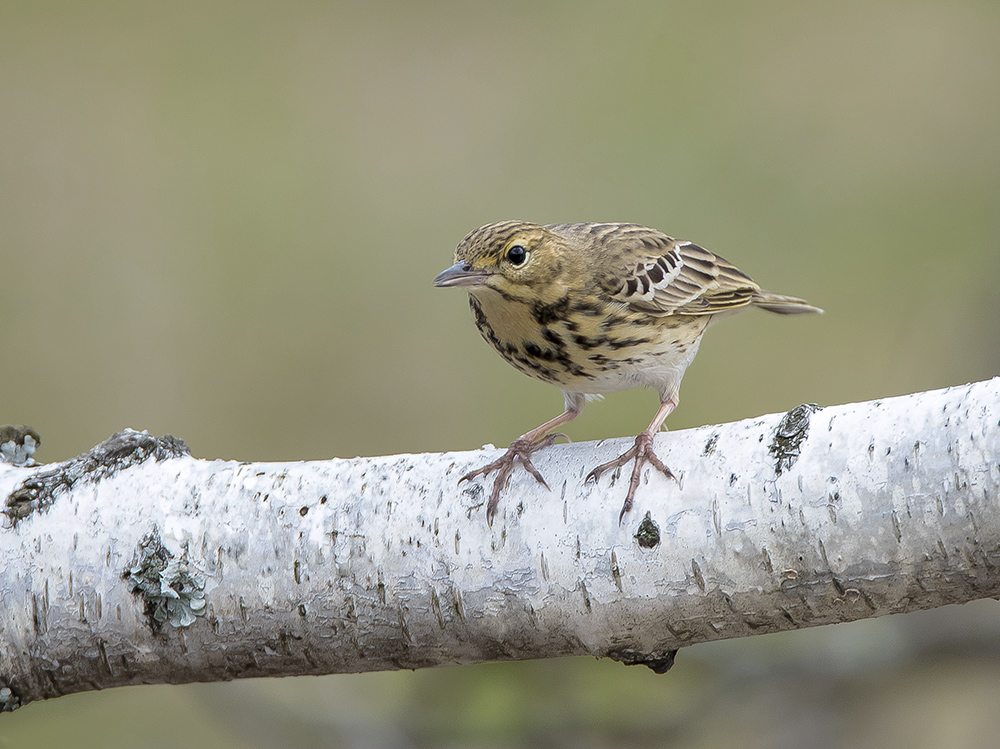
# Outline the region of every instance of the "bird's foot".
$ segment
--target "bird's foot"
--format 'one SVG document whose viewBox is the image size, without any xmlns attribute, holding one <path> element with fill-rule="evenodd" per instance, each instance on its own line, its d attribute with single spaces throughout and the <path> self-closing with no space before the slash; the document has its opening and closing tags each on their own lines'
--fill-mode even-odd
<svg viewBox="0 0 1000 749">
<path fill-rule="evenodd" d="M 649 432 L 642 432 L 636 438 L 634 444 L 630 449 L 618 457 L 593 469 L 586 477 L 585 482 L 592 480 L 596 482 L 603 473 L 612 469 L 620 468 L 633 459 L 634 464 L 625 500 L 619 518 L 620 523 L 625 514 L 631 510 L 635 493 L 638 487 L 643 465 L 648 462 L 669 478 L 676 478 L 673 474 L 656 455 L 653 449 L 653 434 Z"/>
<path fill-rule="evenodd" d="M 459 483 L 470 480 L 478 476 L 484 476 L 495 471 L 497 472 L 487 506 L 486 514 L 488 523 L 492 525 L 493 519 L 497 511 L 499 496 L 513 470 L 516 461 L 520 461 L 526 470 L 540 483 L 548 490 L 549 486 L 530 460 L 530 456 L 539 449 L 553 444 L 557 437 L 566 437 L 559 433 L 552 433 L 536 441 L 532 441 L 526 436 L 519 438 L 510 444 L 506 453 L 498 459 L 476 470 L 469 472 L 459 479 Z"/>
</svg>

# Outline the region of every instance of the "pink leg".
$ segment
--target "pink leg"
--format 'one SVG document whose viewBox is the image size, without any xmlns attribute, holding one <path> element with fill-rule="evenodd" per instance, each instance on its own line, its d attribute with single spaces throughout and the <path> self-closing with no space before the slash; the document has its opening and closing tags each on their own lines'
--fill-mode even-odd
<svg viewBox="0 0 1000 749">
<path fill-rule="evenodd" d="M 557 437 L 566 435 L 551 432 L 556 428 L 573 420 L 580 414 L 582 408 L 568 407 L 562 414 L 519 437 L 510 444 L 506 453 L 499 459 L 462 477 L 458 483 L 497 471 L 487 508 L 487 519 L 490 526 L 496 513 L 500 494 L 515 465 L 515 461 L 519 460 L 528 472 L 547 489 L 549 488 L 543 477 L 531 462 L 530 457 L 534 452 L 553 443 Z"/>
<path fill-rule="evenodd" d="M 661 403 L 649 426 L 636 437 L 634 445 L 619 457 L 597 467 L 588 474 L 585 481 L 596 480 L 607 470 L 621 467 L 631 460 L 635 460 L 626 497 L 619 518 L 620 523 L 626 512 L 631 510 L 635 493 L 639 484 L 643 464 L 648 462 L 668 477 L 674 478 L 673 474 L 659 459 L 653 450 L 653 438 L 676 405 L 672 398 Z"/>
</svg>

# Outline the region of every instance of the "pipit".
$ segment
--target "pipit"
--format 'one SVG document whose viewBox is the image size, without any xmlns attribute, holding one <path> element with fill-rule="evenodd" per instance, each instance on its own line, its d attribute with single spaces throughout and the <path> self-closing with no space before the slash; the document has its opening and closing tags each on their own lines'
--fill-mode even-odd
<svg viewBox="0 0 1000 749">
<path fill-rule="evenodd" d="M 496 513 L 500 494 L 517 461 L 543 485 L 548 486 L 530 456 L 562 435 L 554 431 L 579 416 L 587 398 L 643 386 L 658 392 L 661 403 L 648 427 L 637 436 L 632 447 L 618 457 L 591 470 L 585 481 L 596 480 L 605 472 L 635 461 L 619 520 L 631 509 L 644 463 L 649 463 L 668 477 L 674 476 L 653 451 L 653 437 L 679 402 L 679 386 L 707 328 L 718 319 L 751 306 L 782 314 L 818 313 L 823 311 L 800 299 L 765 291 L 729 262 L 692 242 L 680 241 L 645 226 L 622 223 L 594 223 L 542 225 L 521 221 L 504 221 L 484 226 L 468 234 L 457 247 L 455 264 L 434 278 L 435 287 L 467 287 L 472 314 L 481 335 L 505 360 L 524 373 L 560 388 L 564 394 L 565 412 L 517 438 L 501 458 L 463 476 L 460 482 L 497 472 L 486 510 L 490 524 Z"/>
</svg>

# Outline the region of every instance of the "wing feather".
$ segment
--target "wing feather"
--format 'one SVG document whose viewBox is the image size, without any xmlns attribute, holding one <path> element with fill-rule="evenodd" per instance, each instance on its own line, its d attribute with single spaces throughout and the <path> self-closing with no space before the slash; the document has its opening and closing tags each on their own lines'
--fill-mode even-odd
<svg viewBox="0 0 1000 749">
<path fill-rule="evenodd" d="M 676 240 L 648 228 L 648 236 L 634 229 L 613 238 L 628 245 L 618 248 L 622 262 L 610 269 L 602 284 L 615 300 L 656 315 L 703 315 L 714 314 L 750 305 L 760 287 L 726 260 L 695 244 Z"/>
<path fill-rule="evenodd" d="M 554 224 L 545 227 L 587 255 L 595 273 L 594 280 L 613 302 L 653 315 L 712 315 L 752 305 L 783 314 L 822 312 L 802 300 L 761 290 L 759 285 L 725 259 L 693 243 L 677 240 L 657 230 L 636 224 L 608 223 Z"/>
</svg>

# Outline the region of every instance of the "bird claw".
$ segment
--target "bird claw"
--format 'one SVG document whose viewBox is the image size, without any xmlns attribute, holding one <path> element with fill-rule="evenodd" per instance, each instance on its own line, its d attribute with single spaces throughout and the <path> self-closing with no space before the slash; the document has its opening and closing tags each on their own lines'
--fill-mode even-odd
<svg viewBox="0 0 1000 749">
<path fill-rule="evenodd" d="M 676 478 L 670 470 L 656 455 L 653 449 L 653 435 L 647 432 L 643 432 L 636 437 L 635 442 L 631 448 L 616 458 L 598 466 L 589 473 L 585 479 L 585 483 L 592 480 L 596 482 L 603 473 L 609 470 L 622 467 L 630 461 L 635 460 L 626 497 L 619 516 L 619 524 L 626 513 L 632 509 L 634 496 L 638 487 L 641 476 L 641 470 L 644 463 L 649 463 L 669 478 Z"/>
<path fill-rule="evenodd" d="M 493 519 L 496 515 L 500 494 L 513 470 L 515 462 L 519 460 L 526 470 L 549 491 L 551 490 L 547 483 L 530 459 L 531 454 L 544 447 L 551 445 L 560 434 L 551 434 L 538 441 L 533 443 L 520 438 L 511 443 L 506 453 L 498 459 L 461 477 L 458 483 L 470 480 L 478 476 L 484 476 L 492 472 L 497 471 L 488 503 L 486 512 L 488 524 L 492 526 Z"/>
</svg>

